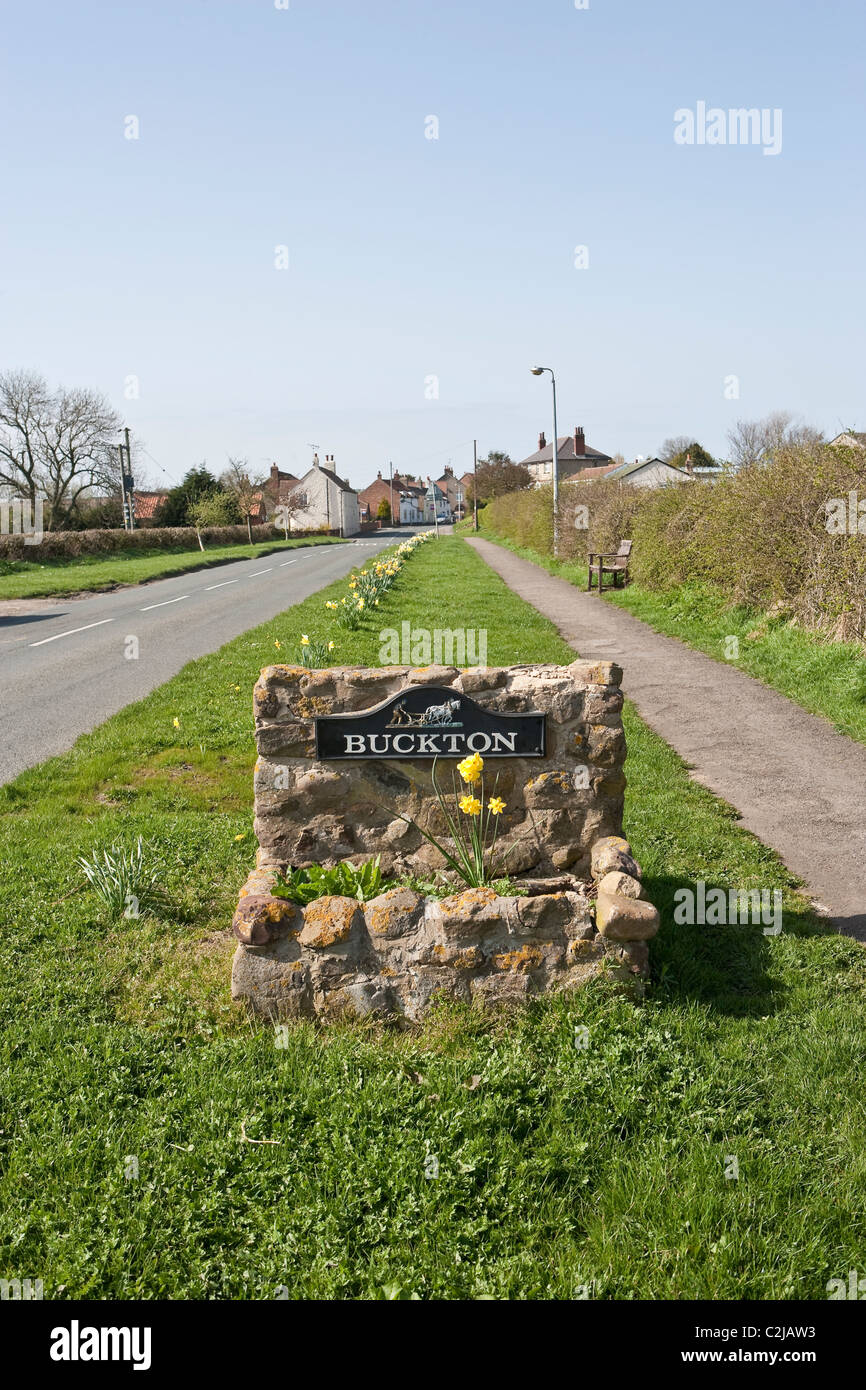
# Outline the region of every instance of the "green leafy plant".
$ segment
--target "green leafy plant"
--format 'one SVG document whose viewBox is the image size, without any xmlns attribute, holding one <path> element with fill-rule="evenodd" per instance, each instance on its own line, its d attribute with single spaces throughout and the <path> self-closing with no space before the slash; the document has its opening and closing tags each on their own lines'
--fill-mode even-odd
<svg viewBox="0 0 866 1390">
<path fill-rule="evenodd" d="M 304 905 L 321 897 L 333 895 L 353 897 L 362 903 L 377 896 L 393 884 L 384 880 L 380 866 L 380 856 L 356 866 L 345 860 L 332 867 L 313 865 L 302 868 L 290 869 L 287 876 L 278 878 L 271 889 L 273 895 Z"/>
<path fill-rule="evenodd" d="M 124 917 L 131 919 L 139 918 L 165 907 L 169 899 L 159 884 L 164 869 L 160 861 L 146 861 L 143 840 L 139 837 L 134 847 L 130 848 L 117 842 L 88 857 L 79 857 L 76 861 L 83 871 L 91 888 L 95 891 L 112 920 Z"/>
</svg>

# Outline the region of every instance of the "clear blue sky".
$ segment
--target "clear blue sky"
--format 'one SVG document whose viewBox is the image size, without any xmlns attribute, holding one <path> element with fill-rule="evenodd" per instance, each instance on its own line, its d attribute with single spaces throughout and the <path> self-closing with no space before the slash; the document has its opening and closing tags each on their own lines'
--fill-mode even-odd
<svg viewBox="0 0 866 1390">
<path fill-rule="evenodd" d="M 5 193 L 0 268 L 0 366 L 36 367 L 53 383 L 96 385 L 108 395 L 173 481 L 202 458 L 218 471 L 229 453 L 303 472 L 314 442 L 359 487 L 389 460 L 416 473 L 471 466 L 471 440 L 523 457 L 550 423 L 550 387 L 527 371 L 536 359 L 557 369 L 561 434 L 582 423 L 592 446 L 629 457 L 654 451 L 668 434 L 693 433 L 717 453 L 733 420 L 788 407 L 833 434 L 844 425 L 864 426 L 864 8 L 854 0 L 729 0 L 721 6 L 686 0 L 591 0 L 587 11 L 566 0 L 292 0 L 288 11 L 267 0 L 47 0 L 6 3 L 1 88 Z M 754 146 L 676 145 L 674 111 L 697 106 L 782 108 L 783 150 L 773 158 Z M 289 246 L 290 269 L 274 268 L 274 247 Z M 589 269 L 574 269 L 574 246 L 589 247 Z M 124 379 L 139 377 L 140 399 L 124 400 Z M 727 375 L 739 377 L 740 399 L 724 399 Z M 139 118 L 140 139 L 124 139 L 126 116 Z M 427 377 L 439 377 L 439 399 L 424 399 Z M 439 140 L 425 139 L 427 116 L 439 118 Z"/>
</svg>

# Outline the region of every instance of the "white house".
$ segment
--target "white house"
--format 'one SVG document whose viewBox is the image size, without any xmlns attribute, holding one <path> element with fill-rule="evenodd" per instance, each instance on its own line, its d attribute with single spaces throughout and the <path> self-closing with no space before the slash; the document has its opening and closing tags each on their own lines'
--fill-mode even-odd
<svg viewBox="0 0 866 1390">
<path fill-rule="evenodd" d="M 334 456 L 325 455 L 325 465 L 321 464 L 315 454 L 313 467 L 299 481 L 292 491 L 291 498 L 294 509 L 290 521 L 292 530 L 312 530 L 319 529 L 334 530 L 343 536 L 357 535 L 360 529 L 360 507 L 358 493 L 333 470 Z"/>
<path fill-rule="evenodd" d="M 673 483 L 690 482 L 690 475 L 683 470 L 675 467 L 659 458 L 655 457 L 624 464 L 606 474 L 606 480 L 625 483 L 639 487 L 658 487 Z"/>
<path fill-rule="evenodd" d="M 423 484 L 404 484 L 400 493 L 400 524 L 433 524 L 436 518 L 441 523 L 449 523 L 452 519 L 451 507 L 446 493 L 436 484 L 432 483 L 425 487 Z M 434 498 L 435 500 L 435 518 L 434 515 Z"/>
</svg>

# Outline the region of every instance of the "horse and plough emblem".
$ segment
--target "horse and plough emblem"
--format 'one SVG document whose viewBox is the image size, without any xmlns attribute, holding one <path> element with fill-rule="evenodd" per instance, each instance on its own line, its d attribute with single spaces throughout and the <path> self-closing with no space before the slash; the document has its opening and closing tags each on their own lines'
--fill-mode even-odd
<svg viewBox="0 0 866 1390">
<path fill-rule="evenodd" d="M 452 699 L 437 705 L 430 705 L 424 710 L 414 714 L 406 709 L 405 701 L 401 700 L 392 708 L 390 722 L 386 727 L 406 727 L 421 728 L 430 727 L 441 728 L 445 727 L 458 728 L 462 727 L 455 717 L 460 711 L 460 699 Z"/>
</svg>

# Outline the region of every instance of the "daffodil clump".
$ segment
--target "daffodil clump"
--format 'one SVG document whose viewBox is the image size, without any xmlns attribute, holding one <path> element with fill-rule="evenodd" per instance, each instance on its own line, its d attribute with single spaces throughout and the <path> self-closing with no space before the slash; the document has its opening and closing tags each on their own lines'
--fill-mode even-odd
<svg viewBox="0 0 866 1390">
<path fill-rule="evenodd" d="M 401 543 L 395 553 L 383 559 L 374 561 L 349 577 L 347 594 L 337 601 L 327 601 L 325 607 L 340 626 L 352 630 L 358 627 L 367 613 L 379 606 L 380 599 L 394 583 L 408 558 L 419 545 L 430 539 L 430 533 L 423 533 Z"/>
<path fill-rule="evenodd" d="M 462 786 L 452 777 L 453 793 L 456 812 L 451 809 L 436 780 L 436 759 L 432 769 L 433 788 L 448 827 L 453 848 L 449 848 L 407 816 L 400 817 L 415 827 L 445 858 L 449 866 L 468 886 L 481 887 L 501 877 L 502 867 L 495 859 L 495 848 L 499 825 L 499 818 L 506 809 L 505 800 L 495 794 L 498 775 L 494 782 L 493 795 L 485 798 L 483 758 L 476 753 L 463 759 L 456 767 Z"/>
<path fill-rule="evenodd" d="M 336 650 L 336 643 L 331 639 L 327 643 L 310 638 L 308 634 L 302 634 L 299 643 L 299 649 L 300 665 L 312 669 L 318 669 L 333 664 L 333 654 Z"/>
<path fill-rule="evenodd" d="M 349 629 L 357 628 L 367 611 L 378 606 L 380 597 L 394 582 L 408 557 L 422 543 L 430 538 L 430 533 L 415 536 L 401 544 L 393 555 L 383 560 L 374 562 L 348 577 L 349 593 L 338 601 L 326 600 L 325 607 L 340 626 Z M 325 642 L 312 638 L 307 634 L 301 634 L 298 651 L 300 665 L 317 670 L 332 665 L 337 646 L 333 639 Z M 273 644 L 277 652 L 282 651 L 284 643 L 276 637 Z"/>
</svg>

